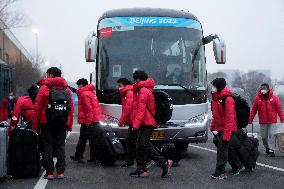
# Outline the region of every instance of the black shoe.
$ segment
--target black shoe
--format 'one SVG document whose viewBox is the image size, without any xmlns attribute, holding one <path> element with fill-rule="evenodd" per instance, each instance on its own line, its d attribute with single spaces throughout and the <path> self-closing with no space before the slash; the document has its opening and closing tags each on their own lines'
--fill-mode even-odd
<svg viewBox="0 0 284 189">
<path fill-rule="evenodd" d="M 131 178 L 132 177 L 148 177 L 148 173 L 147 170 L 139 169 L 135 170 L 137 171 L 132 172 L 129 174 Z"/>
<path fill-rule="evenodd" d="M 89 163 L 96 163 L 96 159 L 94 158 L 92 158 L 86 161 Z"/>
<path fill-rule="evenodd" d="M 215 173 L 211 175 L 212 180 L 213 179 L 215 179 L 218 180 L 216 179 L 220 180 L 227 179 L 227 176 L 225 174 L 221 174 Z"/>
<path fill-rule="evenodd" d="M 164 165 L 162 169 L 163 169 L 163 172 L 161 176 L 163 178 L 165 178 L 169 175 L 171 167 L 172 167 L 173 161 L 171 160 L 167 160 L 167 161 Z"/>
<path fill-rule="evenodd" d="M 76 161 L 80 161 L 84 159 L 84 157 L 82 156 L 80 157 L 76 156 L 70 156 L 71 160 Z"/>
<path fill-rule="evenodd" d="M 274 151 L 271 151 L 271 149 L 268 155 L 270 157 L 276 157 Z"/>
<path fill-rule="evenodd" d="M 269 153 L 270 149 L 268 148 L 266 148 L 266 154 L 269 155 L 270 151 Z"/>
</svg>

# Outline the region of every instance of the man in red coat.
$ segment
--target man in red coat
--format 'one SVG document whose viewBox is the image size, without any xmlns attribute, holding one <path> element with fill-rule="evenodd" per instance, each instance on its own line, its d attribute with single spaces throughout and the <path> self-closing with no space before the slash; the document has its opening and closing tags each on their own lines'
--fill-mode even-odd
<svg viewBox="0 0 284 189">
<path fill-rule="evenodd" d="M 212 132 L 217 131 L 218 133 L 217 157 L 215 173 L 211 175 L 211 178 L 216 179 L 226 179 L 227 177 L 225 174 L 225 168 L 228 161 L 229 145 L 232 135 L 237 129 L 237 120 L 235 107 L 235 103 L 232 97 L 231 98 L 232 93 L 226 86 L 226 82 L 224 78 L 217 78 L 212 81 L 212 119 L 210 129 Z M 225 105 L 223 105 L 223 100 L 225 100 Z"/>
<path fill-rule="evenodd" d="M 11 121 L 9 129 L 10 131 L 15 127 L 16 127 L 20 119 L 21 116 L 27 125 L 28 130 L 29 129 L 32 129 L 32 125 L 33 121 L 35 118 L 35 100 L 37 96 L 38 91 L 38 87 L 36 85 L 32 85 L 28 90 L 29 96 L 23 96 L 18 98 L 16 105 L 13 112 L 13 116 Z"/>
<path fill-rule="evenodd" d="M 87 161 L 90 162 L 95 162 L 95 154 L 94 150 L 95 138 L 96 137 L 95 133 L 96 127 L 102 119 L 103 117 L 102 111 L 99 103 L 94 91 L 95 90 L 95 86 L 91 84 L 88 84 L 88 81 L 86 79 L 82 78 L 77 81 L 78 88 L 77 92 L 78 98 L 78 123 L 81 124 L 79 140 L 78 141 L 75 154 L 74 156 L 70 156 L 71 159 L 75 161 L 81 160 L 84 158 L 83 156 L 85 149 L 86 144 L 89 139 L 90 153 L 90 160 Z"/>
<path fill-rule="evenodd" d="M 258 111 L 261 135 L 263 142 L 263 144 L 266 149 L 266 153 L 271 157 L 275 157 L 274 151 L 275 145 L 275 139 L 274 135 L 276 134 L 275 132 L 277 129 L 277 115 L 279 116 L 281 123 L 284 123 L 284 117 L 282 109 L 281 103 L 278 97 L 274 95 L 272 90 L 267 83 L 263 83 L 260 88 L 257 95 L 254 100 L 249 120 L 249 124 L 252 124 L 255 116 Z"/>
<path fill-rule="evenodd" d="M 148 176 L 146 161 L 145 157 L 151 158 L 158 166 L 162 168 L 162 173 L 161 177 L 163 178 L 167 177 L 170 171 L 172 164 L 172 160 L 167 160 L 156 151 L 154 147 L 150 141 L 150 137 L 156 127 L 157 129 L 157 124 L 154 117 L 156 109 L 155 98 L 154 100 L 153 90 L 155 83 L 153 79 L 148 77 L 148 75 L 143 71 L 138 70 L 133 74 L 133 78 L 136 83 L 134 84 L 133 89 L 133 124 L 133 128 L 138 130 L 138 133 L 136 147 L 136 151 L 137 171 L 130 173 L 130 177 L 144 177 Z"/>
<path fill-rule="evenodd" d="M 61 70 L 56 67 L 51 67 L 46 71 L 47 78 L 42 79 L 40 83 L 41 85 L 37 97 L 35 101 L 35 111 L 36 113 L 32 128 L 36 131 L 40 129 L 43 145 L 43 166 L 46 171 L 45 179 L 51 180 L 55 178 L 61 179 L 65 179 L 64 171 L 65 173 L 65 147 L 66 131 L 72 131 L 74 106 L 73 103 L 72 94 L 65 79 L 61 75 Z M 57 160 L 56 167 L 57 175 L 54 175 L 54 166 L 53 155 L 55 151 L 57 156 Z M 61 101 L 57 100 L 58 99 L 62 99 Z"/>
<path fill-rule="evenodd" d="M 120 91 L 121 102 L 122 108 L 122 112 L 121 117 L 120 117 L 118 126 L 121 127 L 125 126 L 129 126 L 127 140 L 126 138 L 126 142 L 125 163 L 120 167 L 126 168 L 133 165 L 134 164 L 137 135 L 137 131 L 132 128 L 132 119 L 133 99 L 133 86 L 129 80 L 125 78 L 119 78 L 121 79 L 117 80 L 117 85 Z"/>
<path fill-rule="evenodd" d="M 8 97 L 4 98 L 2 101 L 0 108 L 0 122 L 5 121 L 12 118 L 12 114 L 14 110 L 15 104 L 16 106 L 17 99 L 15 97 L 13 92 L 9 93 Z"/>
</svg>

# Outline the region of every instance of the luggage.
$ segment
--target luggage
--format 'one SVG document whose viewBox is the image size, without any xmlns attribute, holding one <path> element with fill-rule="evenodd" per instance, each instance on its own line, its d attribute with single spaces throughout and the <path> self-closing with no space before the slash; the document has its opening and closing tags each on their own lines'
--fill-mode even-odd
<svg viewBox="0 0 284 189">
<path fill-rule="evenodd" d="M 276 136 L 276 139 L 278 147 L 280 152 L 284 153 L 284 133 L 278 133 L 274 136 Z"/>
<path fill-rule="evenodd" d="M 232 168 L 234 171 L 234 169 L 238 169 L 240 165 L 239 166 L 240 161 L 238 157 L 237 156 L 237 155 L 231 144 L 230 144 L 228 152 L 228 162 Z M 212 132 L 214 136 L 213 141 L 214 145 L 218 148 L 219 141 L 219 137 Z"/>
<path fill-rule="evenodd" d="M 13 178 L 30 178 L 37 177 L 39 174 L 41 168 L 40 159 L 40 155 L 38 147 L 39 143 L 38 135 L 33 131 L 28 129 L 20 129 L 18 128 L 13 130 L 10 134 L 9 143 L 9 148 L 8 152 L 9 158 L 9 173 L 12 177 Z"/>
<path fill-rule="evenodd" d="M 7 128 L 4 128 L 0 127 L 0 179 L 4 179 L 7 175 L 7 157 L 8 141 L 8 133 Z"/>
<path fill-rule="evenodd" d="M 252 171 L 256 166 L 256 162 L 259 155 L 258 147 L 259 145 L 258 139 L 257 139 L 253 137 L 248 137 L 246 132 L 244 132 L 241 128 L 234 133 L 232 135 L 232 145 L 240 161 L 244 166 L 247 169 Z"/>
<path fill-rule="evenodd" d="M 109 126 L 96 125 L 94 126 L 95 128 L 96 136 L 94 148 L 95 156 L 98 161 L 98 163 L 100 163 L 103 165 L 112 165 L 118 160 L 119 156 L 124 154 L 124 149 L 119 139 L 114 132 L 113 132 L 111 127 Z"/>
<path fill-rule="evenodd" d="M 173 145 L 164 145 L 163 147 L 162 145 L 161 151 L 160 149 L 161 155 L 165 157 L 165 159 L 168 159 L 173 161 L 173 165 L 174 167 L 178 165 L 178 164 L 182 158 L 182 152 L 180 150 L 176 149 L 177 148 Z"/>
</svg>

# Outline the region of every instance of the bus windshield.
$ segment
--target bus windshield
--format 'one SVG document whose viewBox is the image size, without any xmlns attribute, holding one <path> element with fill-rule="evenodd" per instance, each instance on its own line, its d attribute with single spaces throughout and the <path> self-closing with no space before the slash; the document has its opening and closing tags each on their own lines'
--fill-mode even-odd
<svg viewBox="0 0 284 189">
<path fill-rule="evenodd" d="M 183 90 L 175 84 L 181 85 L 189 89 L 200 90 L 205 90 L 206 82 L 206 67 L 205 62 L 204 47 L 202 43 L 202 33 L 201 29 L 185 27 L 174 27 L 169 25 L 157 26 L 150 25 L 144 26 L 117 26 L 100 28 L 99 39 L 99 58 L 97 63 L 98 71 L 98 86 L 100 90 L 115 89 L 116 80 L 121 77 L 125 77 L 131 80 L 133 72 L 137 70 L 143 70 L 147 72 L 150 77 L 154 78 L 156 85 L 164 88 Z"/>
</svg>

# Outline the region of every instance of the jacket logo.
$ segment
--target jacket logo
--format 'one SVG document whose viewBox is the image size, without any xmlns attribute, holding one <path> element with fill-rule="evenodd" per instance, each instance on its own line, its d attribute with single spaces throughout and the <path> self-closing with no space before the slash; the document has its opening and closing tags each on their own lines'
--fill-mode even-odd
<svg viewBox="0 0 284 189">
<path fill-rule="evenodd" d="M 113 138 L 112 140 L 112 144 L 115 144 L 120 143 L 119 139 L 117 138 Z"/>
<path fill-rule="evenodd" d="M 63 111 L 67 110 L 67 107 L 63 105 L 55 105 L 54 108 L 56 110 L 62 111 L 65 110 Z"/>
</svg>

